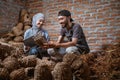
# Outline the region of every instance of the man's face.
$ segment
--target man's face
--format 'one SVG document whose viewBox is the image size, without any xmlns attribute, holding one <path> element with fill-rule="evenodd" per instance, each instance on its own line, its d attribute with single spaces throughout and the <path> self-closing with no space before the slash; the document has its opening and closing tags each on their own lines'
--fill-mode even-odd
<svg viewBox="0 0 120 80">
<path fill-rule="evenodd" d="M 58 21 L 63 28 L 67 26 L 68 24 L 68 18 L 65 16 L 58 16 Z"/>
<path fill-rule="evenodd" d="M 36 25 L 39 29 L 40 28 L 44 25 L 45 20 L 44 22 L 44 19 L 38 19 L 40 20 L 36 21 Z"/>
</svg>

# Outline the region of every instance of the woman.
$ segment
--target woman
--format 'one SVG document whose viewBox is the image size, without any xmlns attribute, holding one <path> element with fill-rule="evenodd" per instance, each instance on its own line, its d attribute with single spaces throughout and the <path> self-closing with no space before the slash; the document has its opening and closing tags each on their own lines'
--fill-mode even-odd
<svg viewBox="0 0 120 80">
<path fill-rule="evenodd" d="M 46 41 L 50 41 L 48 40 L 50 39 L 47 31 L 43 29 L 43 27 L 45 20 L 44 14 L 40 13 L 38 13 L 34 15 L 32 21 L 32 27 L 25 32 L 24 36 L 24 40 L 29 38 L 37 34 L 37 33 L 41 33 L 42 35 L 46 40 Z M 28 46 L 25 46 L 24 49 L 25 52 L 28 52 L 29 55 L 36 55 L 40 58 L 42 58 L 44 56 L 49 56 L 47 54 L 47 50 L 46 50 L 42 48 L 37 45 L 36 45 L 32 47 Z"/>
</svg>

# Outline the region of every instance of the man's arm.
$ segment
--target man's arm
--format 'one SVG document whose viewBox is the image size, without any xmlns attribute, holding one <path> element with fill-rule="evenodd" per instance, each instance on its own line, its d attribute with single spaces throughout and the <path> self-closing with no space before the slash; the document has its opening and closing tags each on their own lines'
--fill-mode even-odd
<svg viewBox="0 0 120 80">
<path fill-rule="evenodd" d="M 78 38 L 72 38 L 72 41 L 63 43 L 55 43 L 55 47 L 64 47 L 75 46 L 78 40 Z"/>
<path fill-rule="evenodd" d="M 57 43 L 61 43 L 63 41 L 64 37 L 63 36 L 59 36 L 57 42 Z"/>
</svg>

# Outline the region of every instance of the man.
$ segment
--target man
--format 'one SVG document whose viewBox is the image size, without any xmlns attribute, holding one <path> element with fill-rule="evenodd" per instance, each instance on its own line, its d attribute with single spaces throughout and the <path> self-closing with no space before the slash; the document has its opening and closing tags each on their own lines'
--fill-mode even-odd
<svg viewBox="0 0 120 80">
<path fill-rule="evenodd" d="M 87 43 L 82 29 L 80 25 L 76 23 L 73 23 L 73 19 L 71 17 L 71 13 L 67 10 L 62 10 L 58 12 L 58 20 L 61 26 L 60 36 L 59 37 L 57 41 L 58 42 L 51 42 L 50 41 L 49 46 L 56 48 L 64 47 L 66 49 L 65 52 L 65 53 L 76 52 L 82 54 L 90 53 L 88 52 L 90 51 Z M 67 38 L 67 42 L 64 42 L 64 38 L 66 37 Z"/>
</svg>

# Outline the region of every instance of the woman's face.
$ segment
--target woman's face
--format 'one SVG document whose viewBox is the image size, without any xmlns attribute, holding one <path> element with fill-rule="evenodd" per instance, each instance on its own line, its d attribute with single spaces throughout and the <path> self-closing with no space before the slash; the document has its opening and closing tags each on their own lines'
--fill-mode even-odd
<svg viewBox="0 0 120 80">
<path fill-rule="evenodd" d="M 40 28 L 44 25 L 45 21 L 44 19 L 38 19 L 40 20 L 36 21 L 36 25 L 39 29 Z"/>
</svg>

